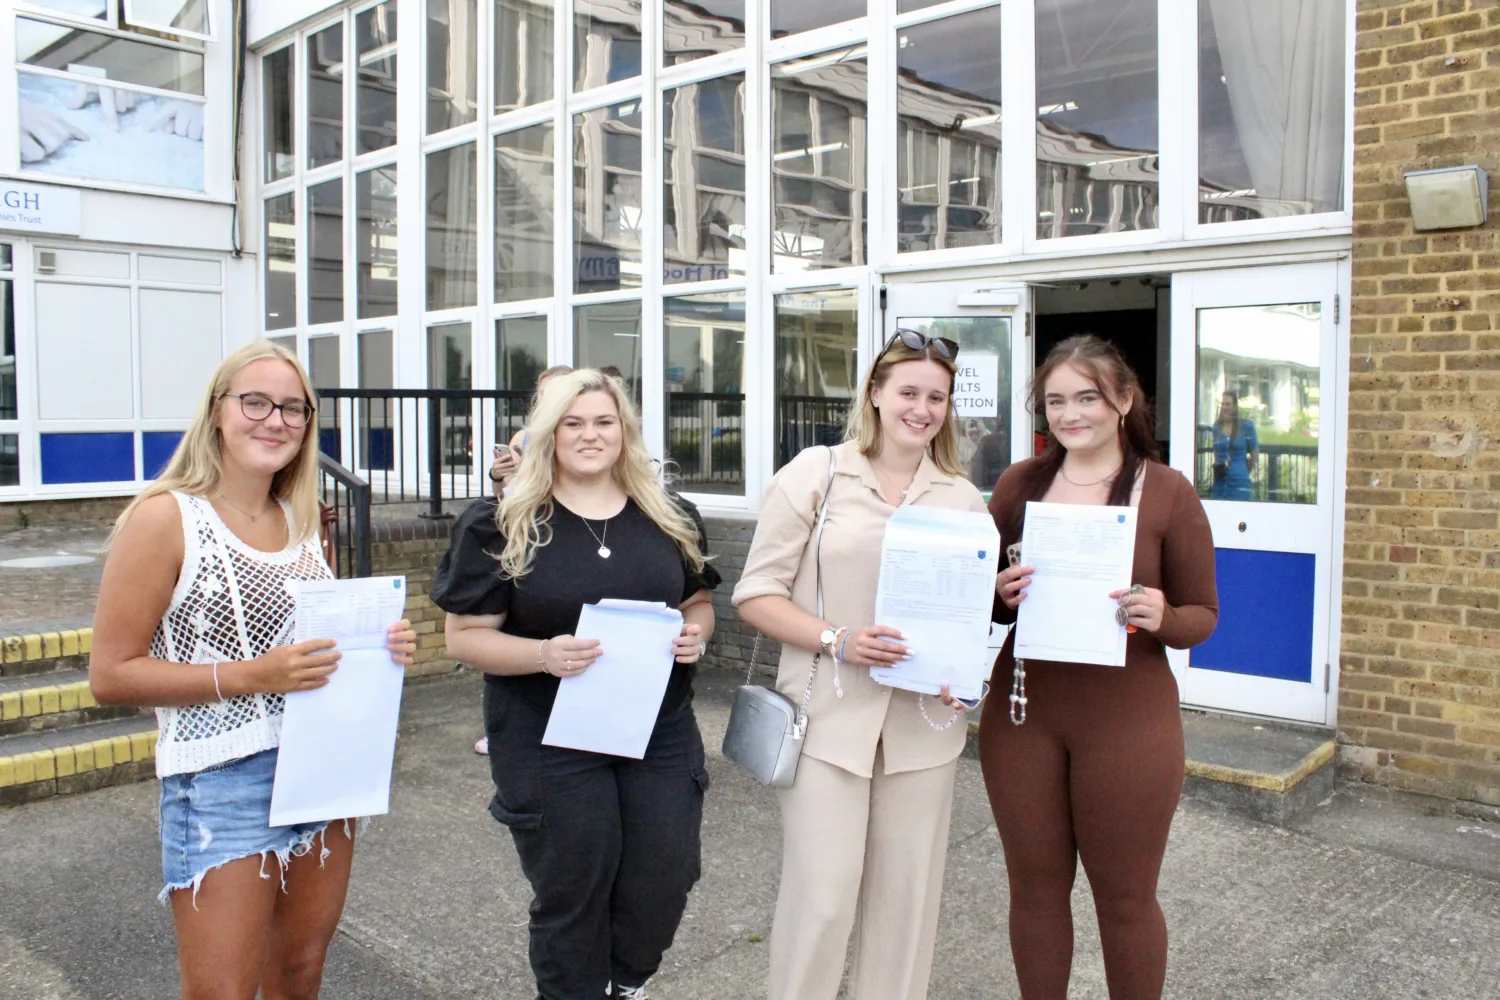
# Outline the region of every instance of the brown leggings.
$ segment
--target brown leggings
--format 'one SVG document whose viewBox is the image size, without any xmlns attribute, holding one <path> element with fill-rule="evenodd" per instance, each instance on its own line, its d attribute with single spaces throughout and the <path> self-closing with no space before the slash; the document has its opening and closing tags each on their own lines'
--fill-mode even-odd
<svg viewBox="0 0 1500 1000">
<path fill-rule="evenodd" d="M 982 768 L 1005 855 L 1010 887 L 1009 933 L 1023 1000 L 1066 1000 L 1073 949 L 1073 928 L 1070 895 L 1081 858 L 1095 899 L 1110 1000 L 1160 1000 L 1168 958 L 1166 923 L 1156 898 L 1158 876 L 1183 779 L 1184 748 L 1176 682 L 1164 660 L 1121 668 L 1037 662 L 1027 664 L 1028 721 L 1017 727 L 1008 719 L 1011 664 L 1007 654 L 996 669 L 995 690 L 984 708 L 979 739 Z"/>
</svg>

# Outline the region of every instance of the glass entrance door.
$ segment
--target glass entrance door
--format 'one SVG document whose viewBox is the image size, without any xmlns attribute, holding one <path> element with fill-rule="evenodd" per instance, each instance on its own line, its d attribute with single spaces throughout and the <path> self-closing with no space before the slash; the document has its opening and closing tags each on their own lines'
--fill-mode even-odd
<svg viewBox="0 0 1500 1000">
<path fill-rule="evenodd" d="M 977 286 L 969 282 L 896 284 L 888 285 L 882 337 L 876 351 L 887 344 L 898 329 L 910 329 L 931 337 L 947 337 L 959 343 L 958 372 L 954 395 L 959 427 L 959 451 L 972 482 L 987 495 L 1001 473 L 1013 462 L 1031 455 L 1030 421 L 1024 397 L 1032 366 L 1032 348 L 1027 320 L 1030 293 L 1025 285 Z"/>
<path fill-rule="evenodd" d="M 1320 724 L 1331 723 L 1334 527 L 1341 490 L 1335 479 L 1336 457 L 1342 444 L 1337 348 L 1339 265 L 1329 263 L 1182 274 L 1172 278 L 1171 451 L 1173 465 L 1195 485 L 1211 524 L 1215 544 L 1220 614 L 1217 630 L 1206 644 L 1172 656 L 1184 704 Z"/>
</svg>

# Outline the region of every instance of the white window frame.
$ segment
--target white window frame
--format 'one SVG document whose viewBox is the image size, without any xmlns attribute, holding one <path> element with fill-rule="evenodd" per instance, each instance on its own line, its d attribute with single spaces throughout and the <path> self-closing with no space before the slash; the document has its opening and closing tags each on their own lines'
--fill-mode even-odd
<svg viewBox="0 0 1500 1000">
<path fill-rule="evenodd" d="M 204 11 L 207 28 L 205 32 L 190 31 L 164 24 L 157 24 L 138 17 L 131 10 L 139 0 L 109 0 L 112 5 L 116 2 L 122 3 L 121 21 L 123 23 L 180 37 L 196 39 L 207 42 L 216 41 L 215 20 L 212 0 L 204 0 Z"/>
</svg>

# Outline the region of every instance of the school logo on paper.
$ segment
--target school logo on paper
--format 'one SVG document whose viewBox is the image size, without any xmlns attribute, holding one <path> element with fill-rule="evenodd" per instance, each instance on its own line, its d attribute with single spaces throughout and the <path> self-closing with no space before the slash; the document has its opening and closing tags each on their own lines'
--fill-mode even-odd
<svg viewBox="0 0 1500 1000">
<path fill-rule="evenodd" d="M 1126 519 L 1126 515 L 1121 514 L 1117 516 L 1117 523 L 1125 523 Z"/>
<path fill-rule="evenodd" d="M 986 558 L 986 550 L 978 550 L 978 559 L 982 561 Z"/>
</svg>

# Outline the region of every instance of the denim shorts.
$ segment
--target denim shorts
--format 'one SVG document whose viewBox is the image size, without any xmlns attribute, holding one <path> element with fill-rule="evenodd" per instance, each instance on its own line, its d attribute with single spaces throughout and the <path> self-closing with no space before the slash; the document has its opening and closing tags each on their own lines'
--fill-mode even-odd
<svg viewBox="0 0 1500 1000">
<path fill-rule="evenodd" d="M 227 863 L 259 854 L 261 858 L 261 878 L 273 878 L 266 865 L 275 858 L 275 876 L 281 878 L 291 858 L 307 854 L 328 823 L 322 822 L 276 827 L 269 826 L 270 804 L 279 751 L 271 749 L 196 772 L 168 776 L 161 780 L 160 824 L 164 886 L 157 899 L 164 901 L 173 890 L 192 887 L 195 897 L 206 873 Z M 322 846 L 322 858 L 327 856 L 327 846 Z"/>
</svg>

